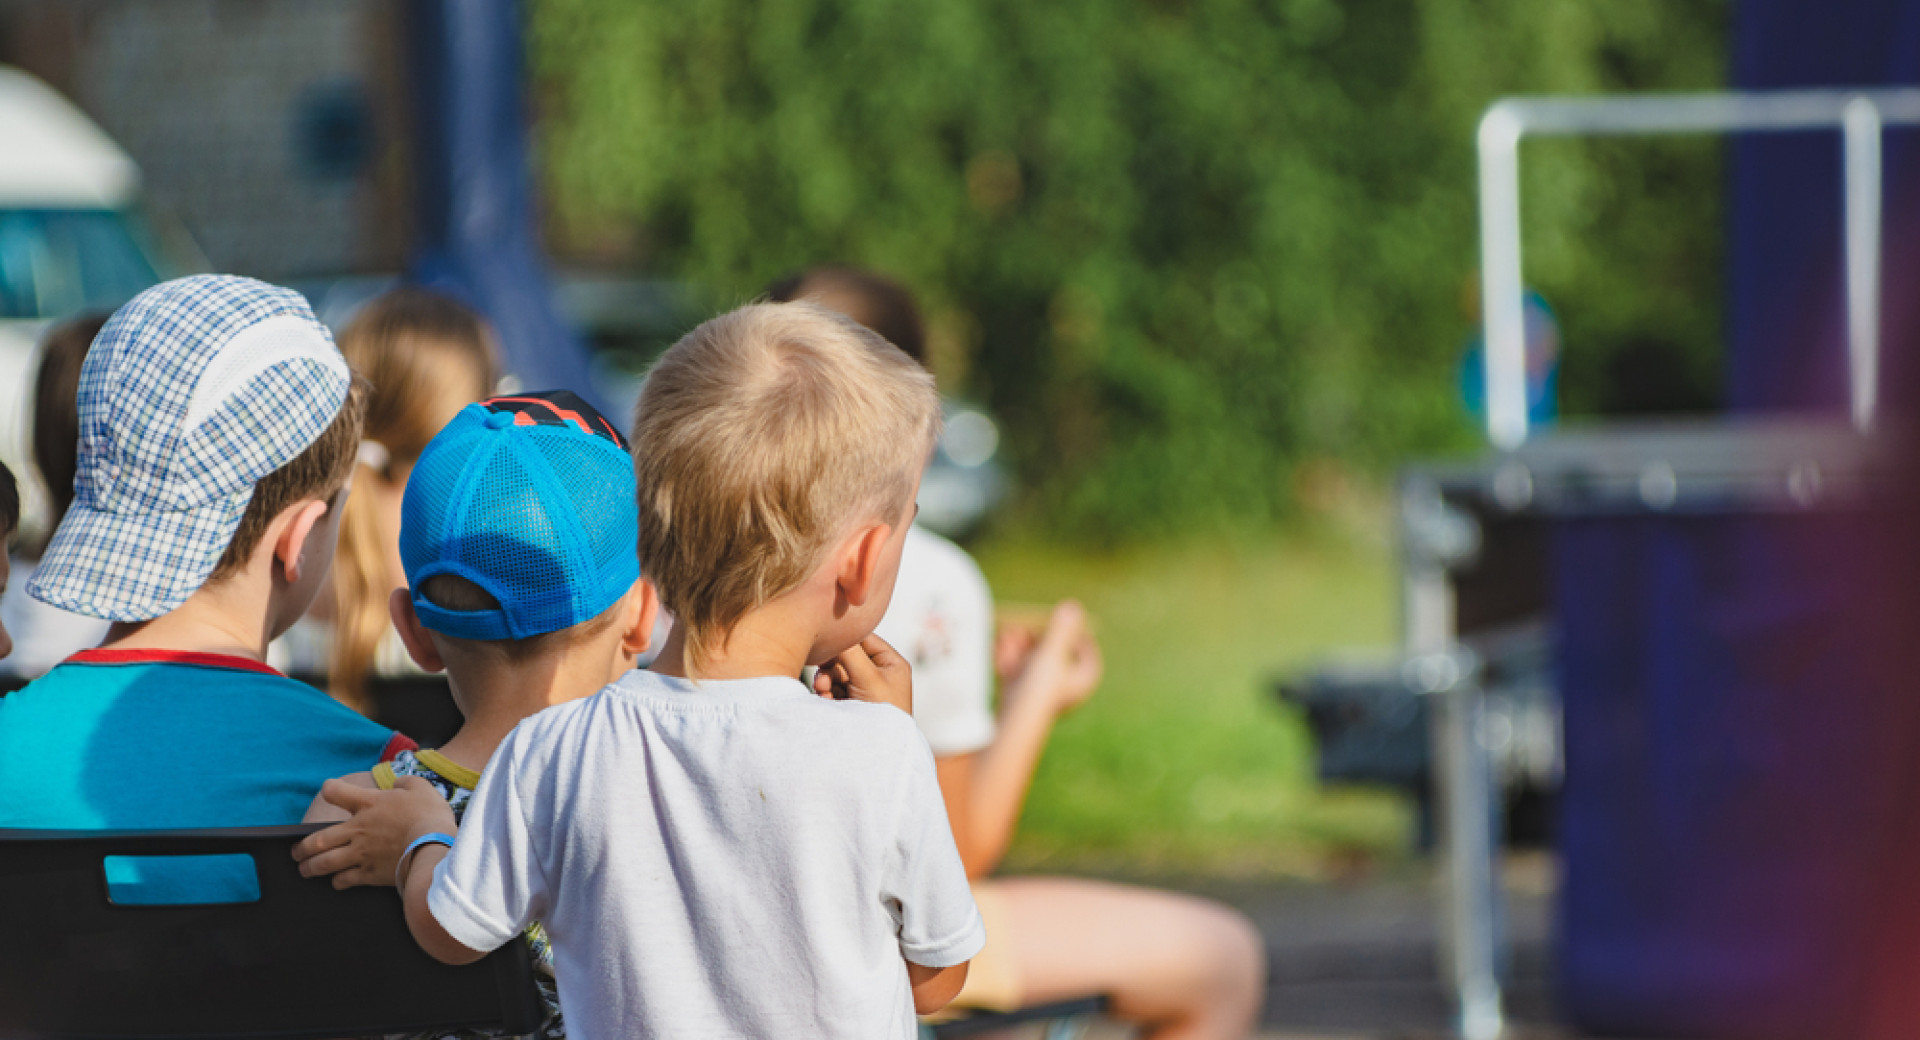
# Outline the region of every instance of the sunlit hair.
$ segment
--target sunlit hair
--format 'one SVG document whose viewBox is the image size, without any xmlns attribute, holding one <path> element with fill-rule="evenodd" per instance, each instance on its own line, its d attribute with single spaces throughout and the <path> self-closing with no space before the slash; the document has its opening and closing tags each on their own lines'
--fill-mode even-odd
<svg viewBox="0 0 1920 1040">
<path fill-rule="evenodd" d="M 350 366 L 371 384 L 357 474 L 362 486 L 370 491 L 372 482 L 401 480 L 448 417 L 434 406 L 445 402 L 450 386 L 475 400 L 490 393 L 498 377 L 493 335 L 482 317 L 458 301 L 428 290 L 410 287 L 391 290 L 365 305 L 338 337 L 338 345 Z M 395 533 L 383 531 L 374 494 L 351 495 L 345 508 L 332 575 L 334 616 L 329 665 L 329 693 L 356 709 L 366 710 L 365 683 L 379 643 L 389 624 L 388 602 L 391 586 L 400 576 L 390 573 Z"/>
<path fill-rule="evenodd" d="M 746 613 L 797 586 L 818 567 L 831 543 L 864 522 L 897 522 L 933 449 L 941 417 L 933 379 L 921 365 L 871 331 L 840 314 L 807 302 L 751 304 L 705 322 L 669 349 L 652 368 L 641 396 L 632 441 L 636 467 L 641 563 L 682 630 L 690 675 L 706 664 Z"/>
</svg>

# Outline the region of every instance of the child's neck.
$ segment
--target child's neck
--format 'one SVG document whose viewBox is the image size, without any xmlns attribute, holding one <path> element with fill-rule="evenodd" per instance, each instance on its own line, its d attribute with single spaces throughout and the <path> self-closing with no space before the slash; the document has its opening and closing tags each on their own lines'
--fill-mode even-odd
<svg viewBox="0 0 1920 1040">
<path fill-rule="evenodd" d="M 223 654 L 265 662 L 268 645 L 274 637 L 273 619 L 279 612 L 273 591 L 261 583 L 248 581 L 245 573 L 201 587 L 176 609 L 144 622 L 115 622 L 110 628 L 104 645 L 124 649 L 163 649 Z"/>
<path fill-rule="evenodd" d="M 722 646 L 709 648 L 707 659 L 699 669 L 698 679 L 717 681 L 777 676 L 797 678 L 808 663 L 814 633 L 784 617 L 781 601 L 777 599 L 739 619 Z M 658 674 L 681 678 L 689 678 L 684 627 L 676 623 L 650 670 Z"/>
<path fill-rule="evenodd" d="M 518 723 L 546 708 L 592 695 L 613 678 L 606 654 L 592 653 L 581 647 L 579 652 L 567 652 L 511 663 L 492 660 L 476 660 L 460 663 L 448 662 L 447 674 L 456 700 L 467 715 L 461 729 L 438 750 L 452 761 L 477 771 L 483 769 L 495 750 Z"/>
</svg>

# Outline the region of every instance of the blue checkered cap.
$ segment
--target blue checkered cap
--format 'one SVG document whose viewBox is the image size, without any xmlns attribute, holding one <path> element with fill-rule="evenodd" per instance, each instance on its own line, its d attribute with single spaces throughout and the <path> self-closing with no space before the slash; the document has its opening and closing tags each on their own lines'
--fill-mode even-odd
<svg viewBox="0 0 1920 1040">
<path fill-rule="evenodd" d="M 80 432 L 74 500 L 28 584 L 30 594 L 48 603 L 94 617 L 122 621 L 150 620 L 177 607 L 204 584 L 231 540 L 260 479 L 296 458 L 330 425 L 347 399 L 352 380 L 349 367 L 300 293 L 235 276 L 205 275 L 169 281 L 145 291 L 118 310 L 96 338 L 83 363 L 77 398 Z"/>
</svg>

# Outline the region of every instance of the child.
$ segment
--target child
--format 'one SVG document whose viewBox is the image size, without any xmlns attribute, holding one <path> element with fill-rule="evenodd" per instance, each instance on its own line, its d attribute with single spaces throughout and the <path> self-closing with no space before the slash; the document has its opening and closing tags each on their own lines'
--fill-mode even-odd
<svg viewBox="0 0 1920 1040">
<path fill-rule="evenodd" d="M 77 396 L 80 432 L 74 499 L 28 584 L 32 595 L 55 606 L 114 621 L 105 646 L 81 652 L 0 701 L 0 827 L 69 829 L 174 828 L 287 824 L 298 820 L 322 780 L 387 759 L 412 742 L 359 716 L 312 688 L 283 677 L 264 664 L 268 643 L 305 611 L 326 573 L 361 427 L 361 396 L 350 370 L 301 296 L 289 290 L 230 276 L 194 276 L 150 288 L 117 311 L 85 357 Z M 171 901 L 245 898 L 258 887 L 251 868 L 235 871 L 190 860 L 152 864 L 116 878 L 115 900 Z"/>
<path fill-rule="evenodd" d="M 20 501 L 18 489 L 14 476 L 4 464 L 0 462 L 0 594 L 4 593 L 8 583 L 10 567 L 4 550 L 18 527 L 20 514 Z M 5 659 L 12 652 L 12 643 L 4 624 L 0 624 L 0 660 Z"/>
<path fill-rule="evenodd" d="M 467 406 L 423 449 L 406 488 L 399 539 L 407 588 L 395 590 L 389 601 L 395 627 L 418 665 L 431 671 L 445 670 L 466 723 L 437 751 L 402 752 L 390 763 L 328 784 L 309 811 L 308 821 L 347 819 L 348 814 L 327 800 L 357 805 L 350 788 L 392 790 L 400 777 L 415 777 L 445 801 L 456 823 L 464 813 L 483 768 L 512 727 L 545 708 L 591 695 L 631 666 L 632 656 L 646 649 L 657 607 L 652 588 L 639 578 L 632 464 L 624 441 L 607 421 L 574 395 L 562 391 L 504 397 Z M 308 876 L 335 872 L 336 886 L 391 882 L 398 849 L 379 852 L 378 838 L 352 822 L 313 834 L 294 851 Z M 537 981 L 550 1009 L 540 1037 L 562 1037 L 550 946 L 537 925 L 527 930 L 536 955 Z"/>
<path fill-rule="evenodd" d="M 410 925 L 425 950 L 448 963 L 472 962 L 538 917 L 552 936 L 562 1005 L 574 1037 L 683 1036 L 914 1037 L 915 1015 L 946 1005 L 984 937 L 938 794 L 931 755 L 910 720 L 911 686 L 904 660 L 869 634 L 885 609 L 939 415 L 932 379 L 906 356 L 857 324 L 809 304 L 757 304 L 708 321 L 680 341 L 653 368 L 642 395 L 633 443 L 640 510 L 640 563 L 678 621 L 653 672 L 631 671 L 595 696 L 526 719 L 499 747 L 473 798 L 460 841 L 431 833 L 450 824 L 444 803 L 417 789 L 355 794 L 367 814 L 403 824 L 412 840 L 396 871 Z M 822 666 L 813 691 L 796 678 L 806 665 Z"/>
</svg>

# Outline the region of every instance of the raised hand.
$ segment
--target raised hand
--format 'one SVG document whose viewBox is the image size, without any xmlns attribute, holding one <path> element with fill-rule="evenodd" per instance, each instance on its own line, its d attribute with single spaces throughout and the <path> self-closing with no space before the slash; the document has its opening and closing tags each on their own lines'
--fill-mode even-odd
<svg viewBox="0 0 1920 1040">
<path fill-rule="evenodd" d="M 433 832 L 455 833 L 457 826 L 450 806 L 432 785 L 418 777 L 399 777 L 393 790 L 365 788 L 336 779 L 325 782 L 320 795 L 328 802 L 352 813 L 351 818 L 307 836 L 292 849 L 304 877 L 331 876 L 336 890 L 365 885 L 392 885 L 399 855 L 414 838 Z"/>
<path fill-rule="evenodd" d="M 1042 632 L 1020 624 L 1002 625 L 995 646 L 996 669 L 1001 679 L 1003 702 L 1037 698 L 1056 715 L 1072 710 L 1091 696 L 1103 676 L 1104 662 L 1085 610 L 1077 601 L 1065 600 L 1054 607 Z"/>
<path fill-rule="evenodd" d="M 911 667 L 907 661 L 879 636 L 870 635 L 817 670 L 814 680 L 815 693 L 824 697 L 890 704 L 911 715 L 913 707 Z"/>
</svg>

